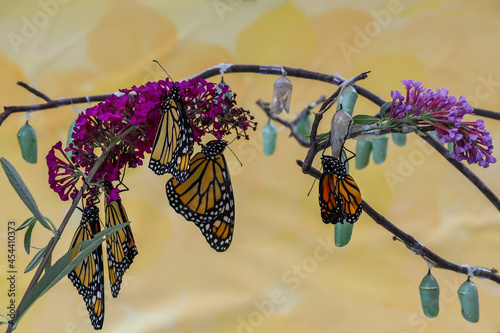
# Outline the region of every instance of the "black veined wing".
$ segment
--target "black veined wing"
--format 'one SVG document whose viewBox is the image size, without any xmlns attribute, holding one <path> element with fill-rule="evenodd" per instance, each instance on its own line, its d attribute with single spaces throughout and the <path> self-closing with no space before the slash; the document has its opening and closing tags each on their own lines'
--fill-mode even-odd
<svg viewBox="0 0 500 333">
<path fill-rule="evenodd" d="M 149 166 L 156 174 L 161 175 L 167 173 L 171 173 L 175 179 L 182 183 L 187 179 L 189 173 L 190 157 L 193 151 L 194 139 L 193 131 L 187 115 L 185 106 L 180 96 L 179 87 L 174 83 L 168 95 L 161 104 L 162 116 L 160 123 L 158 127 L 149 165 Z"/>
<path fill-rule="evenodd" d="M 117 297 L 121 287 L 122 278 L 125 272 L 130 266 L 132 263 L 134 258 L 138 253 L 134 238 L 129 224 L 106 238 L 108 262 L 108 269 L 112 296 Z M 129 221 L 125 210 L 120 199 L 116 200 L 117 201 L 106 202 L 105 215 L 105 226 L 108 228 Z"/>
<path fill-rule="evenodd" d="M 80 263 L 67 275 L 82 296 L 85 302 L 94 329 L 101 329 L 104 321 L 104 277 L 103 264 L 102 245 L 99 245 L 91 254 Z M 70 259 L 73 260 L 78 254 L 80 250 L 78 244 L 83 241 L 92 239 L 94 235 L 100 232 L 99 209 L 94 205 L 88 207 L 84 210 L 80 224 L 76 231 L 70 246 L 70 250 L 74 249 Z"/>
<path fill-rule="evenodd" d="M 362 210 L 362 200 L 360 191 L 352 176 L 348 175 L 345 168 L 345 163 L 334 157 L 328 156 L 322 156 L 322 163 L 325 172 L 320 179 L 319 190 L 319 200 L 323 222 L 336 224 L 337 222 L 343 223 L 344 220 L 350 223 L 356 222 L 361 214 Z"/>
<path fill-rule="evenodd" d="M 172 177 L 166 184 L 166 192 L 171 206 L 188 221 L 193 221 L 200 229 L 209 244 L 217 251 L 225 251 L 231 243 L 234 226 L 234 200 L 230 177 L 223 154 L 227 141 L 209 141 L 206 146 L 202 146 L 202 151 L 196 154 L 191 160 L 189 175 L 185 183 L 180 183 Z"/>
</svg>

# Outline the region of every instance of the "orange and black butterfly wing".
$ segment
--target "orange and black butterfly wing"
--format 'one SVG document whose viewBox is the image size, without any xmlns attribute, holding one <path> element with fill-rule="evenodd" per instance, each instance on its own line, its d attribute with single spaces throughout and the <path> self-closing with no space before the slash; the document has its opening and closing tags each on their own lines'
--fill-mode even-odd
<svg viewBox="0 0 500 333">
<path fill-rule="evenodd" d="M 113 297 L 117 297 L 121 287 L 122 278 L 125 272 L 130 266 L 132 263 L 134 258 L 138 253 L 134 238 L 129 224 L 111 235 L 107 237 L 106 241 L 108 261 L 108 269 L 111 291 Z M 127 215 L 120 199 L 116 201 L 107 202 L 105 212 L 106 228 L 108 228 L 129 221 Z"/>
<path fill-rule="evenodd" d="M 349 175 L 344 176 L 341 180 L 336 174 L 334 180 L 336 183 L 337 196 L 341 199 L 341 210 L 343 214 L 344 220 L 352 224 L 358 220 L 361 214 L 362 210 L 362 199 L 360 191 L 354 179 Z"/>
<path fill-rule="evenodd" d="M 72 270 L 68 275 L 69 278 L 82 296 L 86 304 L 90 319 L 94 329 L 101 329 L 104 321 L 104 277 L 103 264 L 102 245 L 99 245 L 95 250 Z M 85 209 L 83 213 L 81 222 L 76 231 L 69 250 L 74 249 L 70 259 L 73 260 L 78 254 L 80 250 L 78 244 L 83 241 L 92 239 L 100 230 L 100 224 L 97 206 L 93 205 Z"/>
<path fill-rule="evenodd" d="M 185 183 L 181 184 L 172 177 L 166 184 L 166 190 L 170 205 L 187 220 L 195 223 L 200 229 L 209 244 L 217 251 L 225 251 L 231 243 L 234 226 L 234 200 L 230 177 L 225 159 L 222 153 L 226 145 L 225 141 L 212 141 L 202 148 L 202 152 L 196 154 L 191 161 L 190 172 L 189 176 Z"/>
<path fill-rule="evenodd" d="M 166 183 L 166 191 L 169 202 L 176 212 L 182 215 L 185 219 L 196 223 L 209 222 L 220 215 L 226 202 L 232 199 L 232 191 L 226 162 L 224 156 L 220 153 L 213 154 L 208 150 L 196 154 L 191 160 L 190 171 L 189 176 L 185 183 L 179 183 L 176 179 L 172 178 Z"/>
<path fill-rule="evenodd" d="M 156 174 L 161 175 L 167 173 L 171 173 L 181 184 L 187 179 L 189 172 L 189 163 L 190 157 L 193 151 L 194 139 L 193 131 L 183 102 L 180 96 L 179 88 L 175 83 L 161 106 L 162 112 L 162 117 L 158 127 L 149 166 Z"/>
<path fill-rule="evenodd" d="M 319 202 L 321 211 L 321 215 L 323 222 L 327 224 L 331 223 L 335 224 L 343 221 L 343 215 L 341 209 L 341 203 L 337 195 L 332 176 L 328 175 L 330 174 L 323 173 L 320 180 L 319 187 Z"/>
</svg>

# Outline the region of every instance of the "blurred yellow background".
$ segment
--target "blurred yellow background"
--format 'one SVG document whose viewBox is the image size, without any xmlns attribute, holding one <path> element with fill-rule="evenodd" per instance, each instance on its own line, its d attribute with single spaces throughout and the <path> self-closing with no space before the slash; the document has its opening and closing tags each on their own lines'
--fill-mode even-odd
<svg viewBox="0 0 500 333">
<path fill-rule="evenodd" d="M 226 253 L 213 252 L 196 227 L 170 209 L 164 187 L 169 175 L 158 177 L 145 166 L 127 172 L 125 183 L 131 190 L 122 195 L 140 253 L 125 275 L 119 297 L 113 300 L 107 286 L 104 332 L 497 332 L 500 328 L 500 287 L 491 281 L 474 279 L 480 294 L 480 323 L 472 324 L 462 318 L 456 290 L 467 276 L 436 269 L 432 272 L 441 286 L 441 313 L 433 320 L 423 316 L 417 288 L 427 269 L 426 264 L 364 214 L 355 225 L 353 238 L 346 248 L 335 248 L 330 244 L 334 229 L 320 220 L 316 188 L 307 196 L 313 178 L 303 175 L 294 160 L 304 158 L 306 151 L 289 137 L 288 130 L 279 126 L 277 152 L 271 157 L 264 156 L 261 145 L 261 130 L 267 119 L 254 102 L 260 98 L 270 102 L 275 77 L 252 74 L 226 74 L 225 80 L 237 94 L 238 105 L 251 110 L 261 125 L 248 141 L 230 145 L 244 165 L 239 167 L 234 156 L 226 150 L 236 201 L 236 223 L 233 243 Z M 473 106 L 499 111 L 500 60 L 500 4 L 496 1 L 417 1 L 403 0 L 359 2 L 345 1 L 213 0 L 183 1 L 99 1 L 42 0 L 34 1 L 0 1 L 0 105 L 24 105 L 44 102 L 15 84 L 21 79 L 53 98 L 103 94 L 165 77 L 151 60 L 156 58 L 177 81 L 220 63 L 280 65 L 351 77 L 367 69 L 373 71 L 360 85 L 389 100 L 391 90 L 402 90 L 401 79 L 419 79 L 428 88 L 449 88 L 452 95 L 465 95 Z M 443 158 L 412 135 L 404 148 L 390 143 L 387 162 L 360 170 L 351 169 L 365 200 L 383 215 L 443 257 L 456 263 L 500 268 L 500 215 L 486 198 Z M 16 166 L 44 214 L 58 226 L 70 204 L 62 201 L 48 187 L 45 157 L 53 143 L 66 140 L 68 127 L 76 116 L 72 107 L 32 113 L 30 122 L 38 136 L 38 165 L 23 162 L 15 135 L 26 120 L 24 112 L 10 116 L 0 127 L 0 155 Z M 66 277 L 33 306 L 18 326 L 17 332 L 93 332 L 83 300 Z M 7 312 L 7 283 L 4 271 L 7 263 L 7 221 L 14 220 L 18 226 L 30 215 L 1 172 L 0 221 L 0 312 Z M 333 85 L 290 77 L 294 85 L 290 120 L 307 104 L 336 90 Z M 32 257 L 24 254 L 21 231 L 17 236 L 17 303 L 33 275 L 21 272 Z M 499 165 L 488 168 L 471 167 L 495 193 L 500 193 Z M 75 213 L 54 253 L 56 259 L 66 252 L 81 215 Z M 33 246 L 44 247 L 51 235 L 38 226 L 34 231 Z M 378 108 L 360 97 L 355 113 L 375 114 Z M 500 139 L 500 124 L 489 119 L 485 122 L 495 141 Z M 394 174 L 403 176 L 403 181 L 391 185 L 387 178 Z M 409 173 L 401 169 L 411 160 Z M 87 105 L 75 105 L 77 111 Z M 346 145 L 354 150 L 355 142 Z"/>
</svg>

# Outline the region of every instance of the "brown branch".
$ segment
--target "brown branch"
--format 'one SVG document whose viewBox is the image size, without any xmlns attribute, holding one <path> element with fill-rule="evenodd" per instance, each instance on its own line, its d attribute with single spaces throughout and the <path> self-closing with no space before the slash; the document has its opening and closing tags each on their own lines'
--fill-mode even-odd
<svg viewBox="0 0 500 333">
<path fill-rule="evenodd" d="M 488 279 L 500 284 L 500 275 L 495 274 L 491 269 L 466 265 L 461 265 L 448 261 L 427 248 L 423 244 L 419 242 L 412 236 L 406 233 L 388 220 L 372 208 L 367 202 L 363 200 L 363 211 L 367 213 L 375 222 L 394 235 L 395 240 L 399 240 L 406 245 L 411 251 L 420 256 L 426 261 L 431 263 L 434 267 L 452 271 L 466 275 L 470 274 L 475 277 Z M 322 173 L 313 167 L 310 167 L 307 173 L 308 174 L 319 180 L 321 177 Z M 301 168 L 304 162 L 297 160 L 297 163 Z"/>
</svg>

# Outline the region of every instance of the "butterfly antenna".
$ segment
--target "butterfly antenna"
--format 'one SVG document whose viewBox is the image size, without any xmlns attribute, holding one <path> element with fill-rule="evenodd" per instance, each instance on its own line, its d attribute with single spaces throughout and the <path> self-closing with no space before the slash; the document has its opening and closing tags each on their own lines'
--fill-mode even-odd
<svg viewBox="0 0 500 333">
<path fill-rule="evenodd" d="M 310 189 L 307 195 L 308 196 L 309 196 L 314 186 L 316 180 L 317 180 L 315 177 L 314 180 Z M 321 165 L 320 171 L 321 173 L 322 167 Z"/>
<path fill-rule="evenodd" d="M 169 78 L 173 81 L 174 81 L 173 79 L 169 74 L 157 60 L 153 60 L 153 62 L 156 62 L 165 72 Z"/>
<path fill-rule="evenodd" d="M 240 161 L 238 157 L 232 149 L 228 146 L 227 147 L 233 154 L 236 158 L 240 164 L 240 166 L 243 166 L 242 162 Z"/>
</svg>

